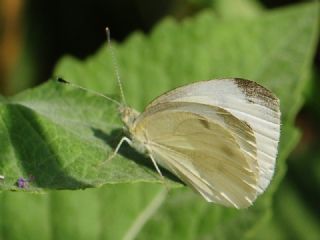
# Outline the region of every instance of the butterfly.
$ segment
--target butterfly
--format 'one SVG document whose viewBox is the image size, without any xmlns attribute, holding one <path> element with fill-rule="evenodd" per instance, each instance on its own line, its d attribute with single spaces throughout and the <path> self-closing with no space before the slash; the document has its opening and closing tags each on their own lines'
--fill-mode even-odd
<svg viewBox="0 0 320 240">
<path fill-rule="evenodd" d="M 270 183 L 274 172 L 280 135 L 280 103 L 278 98 L 269 90 L 253 81 L 238 78 L 218 79 L 197 82 L 180 87 L 163 94 L 148 104 L 144 111 L 140 113 L 126 104 L 123 93 L 118 73 L 117 77 L 124 103 L 120 103 L 106 96 L 102 95 L 119 105 L 119 112 L 128 134 L 120 140 L 111 159 L 117 152 L 124 141 L 138 151 L 149 156 L 159 174 L 162 176 L 158 164 L 167 169 L 197 192 L 202 195 L 205 200 L 229 207 L 242 208 L 251 206 L 258 196 L 263 193 Z M 62 79 L 59 79 L 61 83 L 70 83 Z"/>
</svg>

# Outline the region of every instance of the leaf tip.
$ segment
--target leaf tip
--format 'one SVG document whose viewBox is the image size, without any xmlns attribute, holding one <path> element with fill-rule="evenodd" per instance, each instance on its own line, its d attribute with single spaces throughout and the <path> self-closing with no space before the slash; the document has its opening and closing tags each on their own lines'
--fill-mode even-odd
<svg viewBox="0 0 320 240">
<path fill-rule="evenodd" d="M 67 81 L 60 77 L 57 77 L 56 81 L 60 83 L 66 84 L 70 84 L 71 83 Z"/>
</svg>

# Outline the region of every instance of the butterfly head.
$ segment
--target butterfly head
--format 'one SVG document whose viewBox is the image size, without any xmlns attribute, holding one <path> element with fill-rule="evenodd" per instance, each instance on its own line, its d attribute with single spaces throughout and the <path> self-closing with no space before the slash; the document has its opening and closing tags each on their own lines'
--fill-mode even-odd
<svg viewBox="0 0 320 240">
<path fill-rule="evenodd" d="M 139 113 L 135 110 L 134 109 L 127 106 L 122 106 L 119 108 L 120 116 L 122 121 L 125 125 L 126 127 L 129 131 L 129 133 L 131 128 L 132 130 L 135 121 L 139 115 Z"/>
</svg>

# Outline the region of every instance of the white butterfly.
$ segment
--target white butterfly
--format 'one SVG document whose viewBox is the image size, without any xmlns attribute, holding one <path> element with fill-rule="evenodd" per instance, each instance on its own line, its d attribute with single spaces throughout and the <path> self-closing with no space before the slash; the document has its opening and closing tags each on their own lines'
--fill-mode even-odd
<svg viewBox="0 0 320 240">
<path fill-rule="evenodd" d="M 279 101 L 270 91 L 254 82 L 242 79 L 218 79 L 193 83 L 168 92 L 152 101 L 141 114 L 129 107 L 124 107 L 120 110 L 122 119 L 129 133 L 130 138 L 123 137 L 122 141 L 126 141 L 137 150 L 148 155 L 156 165 L 157 163 L 169 170 L 197 191 L 208 201 L 238 208 L 250 206 L 259 194 L 263 192 L 269 184 L 274 172 L 275 164 L 280 133 L 280 120 Z"/>
<path fill-rule="evenodd" d="M 157 170 L 161 174 L 158 164 L 169 170 L 187 184 L 202 195 L 207 201 L 238 208 L 249 207 L 261 193 L 266 189 L 270 182 L 274 172 L 280 133 L 280 119 L 279 100 L 273 93 L 255 82 L 243 79 L 218 79 L 198 82 L 177 88 L 158 97 L 147 106 L 142 114 L 133 109 L 110 99 L 120 105 L 120 113 L 130 137 L 123 137 L 115 150 L 116 155 L 122 143 L 126 141 L 139 152 L 146 154 L 150 157 Z M 118 76 L 122 97 L 123 92 Z"/>
</svg>

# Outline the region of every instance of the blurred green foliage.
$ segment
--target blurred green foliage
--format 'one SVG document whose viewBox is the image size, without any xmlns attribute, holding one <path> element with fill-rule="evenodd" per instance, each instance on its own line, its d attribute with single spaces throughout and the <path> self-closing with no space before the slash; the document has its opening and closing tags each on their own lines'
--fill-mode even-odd
<svg viewBox="0 0 320 240">
<path fill-rule="evenodd" d="M 208 204 L 185 187 L 173 189 L 168 196 L 163 195 L 157 175 L 146 159 L 127 148 L 111 164 L 99 169 L 92 167 L 107 156 L 115 145 L 119 137 L 116 130 L 120 124 L 115 108 L 104 100 L 78 90 L 68 89 L 53 82 L 48 82 L 37 88 L 25 91 L 11 98 L 0 98 L 0 113 L 2 120 L 0 127 L 1 156 L 0 169 L 6 178 L 0 185 L 2 189 L 17 189 L 14 184 L 19 176 L 35 175 L 35 179 L 28 188 L 18 192 L 1 192 L 0 197 L 0 239 L 131 239 L 136 236 L 141 239 L 316 239 L 320 236 L 319 207 L 320 159 L 318 139 L 319 102 L 319 65 L 312 64 L 318 42 L 319 4 L 298 5 L 273 11 L 265 9 L 259 1 L 199 1 L 159 1 L 158 7 L 145 1 L 121 2 L 111 1 L 110 5 L 98 1 L 57 4 L 31 3 L 25 6 L 24 47 L 19 61 L 11 76 L 9 83 L 11 93 L 30 86 L 51 75 L 51 66 L 62 53 L 68 53 L 80 58 L 91 55 L 84 61 L 67 56 L 59 62 L 53 73 L 84 86 L 114 95 L 118 94 L 109 52 L 103 47 L 93 56 L 94 48 L 106 40 L 102 29 L 108 25 L 116 39 L 123 40 L 127 33 L 138 26 L 147 33 L 135 32 L 121 44 L 116 45 L 116 52 L 128 102 L 140 111 L 153 98 L 172 87 L 197 80 L 230 76 L 242 77 L 255 80 L 270 88 L 280 97 L 283 116 L 281 143 L 276 175 L 269 189 L 252 208 L 239 211 Z M 297 142 L 299 134 L 293 126 L 297 112 L 303 105 L 303 110 L 299 116 L 302 140 L 288 162 L 288 171 L 286 175 L 286 159 Z M 73 191 L 51 190 L 44 194 L 29 194 L 43 189 L 62 188 L 73 189 L 106 185 L 101 188 Z M 180 24 L 171 19 L 160 19 L 168 14 L 178 19 L 185 19 Z M 39 21 L 44 14 L 46 21 Z"/>
</svg>

